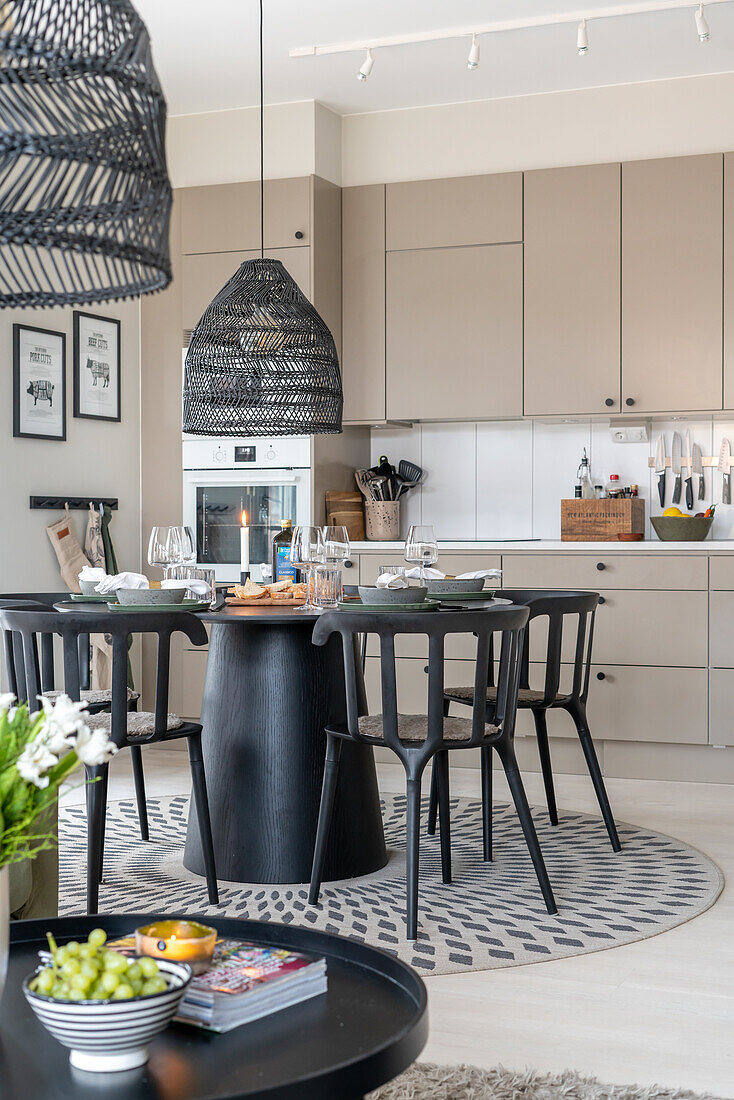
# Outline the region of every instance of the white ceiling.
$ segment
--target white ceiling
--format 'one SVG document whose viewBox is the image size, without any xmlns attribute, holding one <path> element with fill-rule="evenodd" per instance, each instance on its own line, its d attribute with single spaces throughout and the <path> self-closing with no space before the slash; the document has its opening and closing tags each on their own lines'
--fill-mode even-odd
<svg viewBox="0 0 734 1100">
<path fill-rule="evenodd" d="M 458 40 L 401 46 L 377 51 L 372 76 L 362 84 L 355 79 L 362 55 L 349 54 L 293 59 L 287 53 L 293 47 L 451 27 L 578 10 L 582 0 L 395 0 L 265 0 L 266 102 L 275 103 L 315 99 L 344 114 L 611 85 L 734 70 L 734 2 L 708 7 L 705 13 L 713 34 L 709 43 L 699 44 L 695 31 L 692 1 L 690 9 L 593 21 L 594 10 L 625 4 L 626 0 L 586 0 L 591 51 L 583 58 L 576 55 L 576 26 L 558 26 L 493 34 L 481 39 L 481 67 L 473 73 L 465 69 L 469 41 Z M 258 0 L 134 0 L 151 33 L 155 59 L 172 115 L 250 106 L 258 102 Z"/>
</svg>

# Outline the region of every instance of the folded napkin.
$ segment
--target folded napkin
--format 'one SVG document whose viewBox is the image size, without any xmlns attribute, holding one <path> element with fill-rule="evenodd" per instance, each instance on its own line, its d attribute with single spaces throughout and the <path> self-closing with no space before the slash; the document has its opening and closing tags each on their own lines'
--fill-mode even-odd
<svg viewBox="0 0 734 1100">
<path fill-rule="evenodd" d="M 101 594 L 109 594 L 123 588 L 142 589 L 147 589 L 149 586 L 149 581 L 144 575 L 131 572 L 123 572 L 118 574 L 104 577 L 96 587 L 95 591 Z"/>
<path fill-rule="evenodd" d="M 437 569 L 430 567 L 426 567 L 423 571 L 423 575 L 426 579 L 433 580 L 440 580 L 445 578 L 445 573 Z M 411 579 L 421 579 L 421 572 L 419 567 L 415 567 L 410 569 L 406 570 L 405 576 Z"/>
<path fill-rule="evenodd" d="M 83 566 L 78 575 L 78 579 L 81 581 L 91 581 L 95 580 L 99 582 L 107 576 L 106 569 L 99 567 L 93 567 L 89 565 Z"/>
<path fill-rule="evenodd" d="M 482 578 L 491 578 L 497 580 L 501 580 L 502 573 L 501 569 L 498 569 L 488 569 L 465 572 L 456 577 L 457 580 L 472 580 Z"/>
<path fill-rule="evenodd" d="M 205 580 L 188 578 L 189 579 L 167 579 L 162 581 L 161 588 L 166 589 L 178 589 L 183 588 L 205 598 L 211 598 L 211 586 Z"/>
<path fill-rule="evenodd" d="M 376 581 L 376 587 L 386 589 L 403 589 L 409 587 L 408 582 L 405 575 L 401 574 L 384 573 L 379 575 Z"/>
</svg>

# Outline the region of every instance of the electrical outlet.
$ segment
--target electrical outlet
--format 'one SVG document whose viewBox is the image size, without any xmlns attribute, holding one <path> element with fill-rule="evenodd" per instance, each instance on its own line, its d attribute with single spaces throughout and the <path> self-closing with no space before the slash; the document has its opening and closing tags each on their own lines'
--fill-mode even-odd
<svg viewBox="0 0 734 1100">
<path fill-rule="evenodd" d="M 647 425 L 643 424 L 610 425 L 610 432 L 612 441 L 618 443 L 633 443 L 648 442 L 649 436 Z"/>
</svg>

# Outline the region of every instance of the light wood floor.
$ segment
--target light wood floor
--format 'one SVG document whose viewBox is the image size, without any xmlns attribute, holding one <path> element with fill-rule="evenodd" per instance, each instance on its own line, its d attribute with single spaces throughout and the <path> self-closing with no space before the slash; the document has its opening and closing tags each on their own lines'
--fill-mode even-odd
<svg viewBox="0 0 734 1100">
<path fill-rule="evenodd" d="M 734 891 L 729 886 L 712 909 L 692 922 L 652 939 L 585 956 L 487 972 L 428 977 L 431 1031 L 422 1059 L 446 1063 L 464 1061 L 488 1067 L 498 1063 L 511 1068 L 532 1067 L 546 1072 L 572 1068 L 612 1083 L 684 1087 L 728 1098 L 734 1097 Z M 679 837 L 713 857 L 727 878 L 734 873 L 734 786 L 610 779 L 606 782 L 617 818 Z M 155 748 L 145 754 L 149 793 L 157 796 L 188 791 L 187 757 L 183 751 Z M 557 776 L 559 807 L 594 812 L 596 807 L 588 779 L 578 776 Z M 133 794 L 127 753 L 112 766 L 110 798 L 119 799 Z M 455 769 L 452 775 L 452 794 L 478 795 L 478 775 L 472 769 Z M 402 768 L 380 764 L 380 780 L 383 790 L 402 790 Z M 543 805 L 539 775 L 527 774 L 526 783 L 531 804 Z M 507 801 L 509 795 L 496 775 L 496 798 Z M 64 802 L 83 801 L 82 790 L 68 793 Z"/>
</svg>

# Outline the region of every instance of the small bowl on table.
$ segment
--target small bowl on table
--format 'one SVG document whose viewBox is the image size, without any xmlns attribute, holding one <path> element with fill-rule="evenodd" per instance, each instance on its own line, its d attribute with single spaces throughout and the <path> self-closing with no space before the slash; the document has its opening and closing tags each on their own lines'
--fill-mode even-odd
<svg viewBox="0 0 734 1100">
<path fill-rule="evenodd" d="M 186 584 L 179 588 L 152 588 L 144 589 L 122 588 L 116 591 L 119 604 L 126 606 L 136 605 L 147 606 L 178 604 L 183 602 L 186 592 Z"/>
<path fill-rule="evenodd" d="M 70 1063 L 78 1069 L 95 1072 L 115 1072 L 132 1069 L 145 1064 L 148 1059 L 147 1043 L 166 1028 L 175 1015 L 182 997 L 192 977 L 191 968 L 183 963 L 162 959 L 158 961 L 159 972 L 169 984 L 166 991 L 123 1000 L 59 1000 L 30 990 L 29 984 L 35 975 L 31 973 L 23 983 L 23 992 L 35 1015 L 51 1035 L 70 1050 Z"/>
<path fill-rule="evenodd" d="M 359 585 L 358 589 L 363 605 L 393 605 L 397 607 L 401 605 L 423 603 L 426 598 L 428 590 L 425 586 L 419 586 L 403 588 L 381 588 Z"/>
<path fill-rule="evenodd" d="M 449 594 L 457 592 L 463 593 L 470 592 L 478 592 L 483 590 L 485 582 L 484 576 L 479 578 L 467 579 L 448 578 L 431 580 L 428 581 L 428 591 L 432 594 Z M 489 590 L 487 596 L 493 595 Z"/>
<path fill-rule="evenodd" d="M 86 595 L 99 595 L 96 590 L 96 588 L 100 581 L 95 579 L 89 580 L 84 580 L 80 579 L 79 582 L 81 594 Z"/>
</svg>

